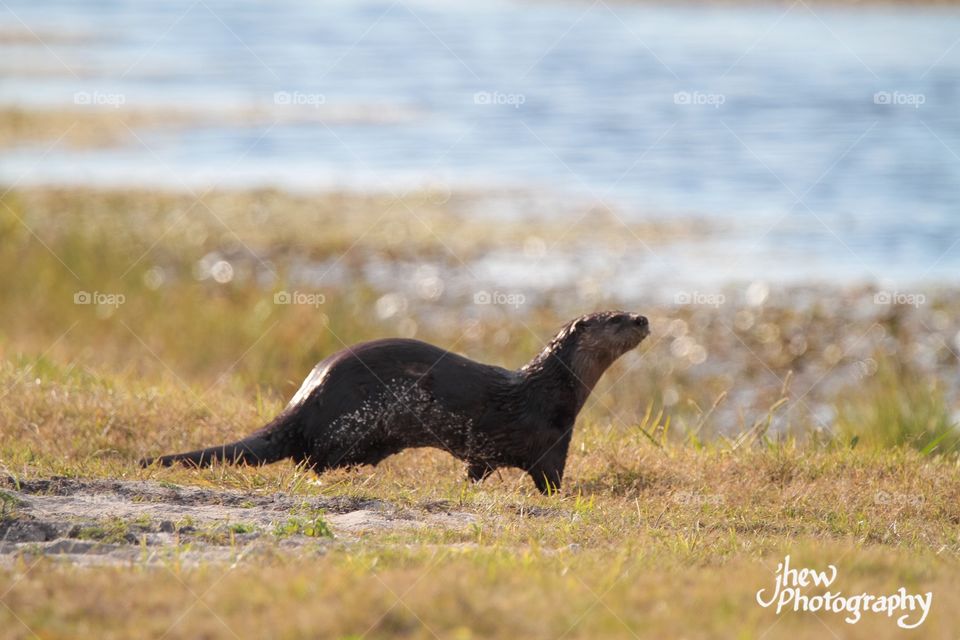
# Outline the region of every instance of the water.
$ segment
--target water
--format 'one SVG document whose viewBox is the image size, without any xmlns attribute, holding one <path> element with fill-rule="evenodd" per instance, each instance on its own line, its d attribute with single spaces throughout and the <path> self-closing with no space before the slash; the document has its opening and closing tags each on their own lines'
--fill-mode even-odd
<svg viewBox="0 0 960 640">
<path fill-rule="evenodd" d="M 140 131 L 143 144 L 116 149 L 74 150 L 43 144 L 8 150 L 0 161 L 0 181 L 196 186 L 270 184 L 300 189 L 355 188 L 402 190 L 421 183 L 485 189 L 522 188 L 563 200 L 609 202 L 623 218 L 691 216 L 728 228 L 714 244 L 676 248 L 687 267 L 720 279 L 766 276 L 777 279 L 951 281 L 960 264 L 960 11 L 955 9 L 758 7 L 725 8 L 533 3 L 372 2 L 233 1 L 5 0 L 0 19 L 4 31 L 30 26 L 48 45 L 17 43 L 2 46 L 2 100 L 8 104 L 73 107 L 77 91 L 104 102 L 122 95 L 123 109 L 165 106 L 230 112 L 269 109 L 267 120 L 251 125 L 229 120 L 178 131 Z M 647 261 L 668 277 L 673 267 L 656 255 Z"/>
</svg>

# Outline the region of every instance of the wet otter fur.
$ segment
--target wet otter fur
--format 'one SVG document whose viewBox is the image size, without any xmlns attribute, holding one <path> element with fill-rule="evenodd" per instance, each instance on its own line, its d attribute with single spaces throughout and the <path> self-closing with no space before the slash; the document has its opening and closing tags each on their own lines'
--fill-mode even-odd
<svg viewBox="0 0 960 640">
<path fill-rule="evenodd" d="M 622 312 L 601 312 L 582 316 L 568 323 L 532 361 L 516 371 L 479 363 L 418 340 L 386 339 L 357 344 L 332 355 L 317 364 L 284 410 L 272 422 L 240 441 L 204 449 L 142 460 L 141 465 L 187 463 L 205 467 L 217 461 L 263 465 L 287 458 L 306 464 L 318 473 L 330 468 L 374 464 L 409 447 L 437 447 L 468 463 L 468 478 L 479 482 L 499 467 L 518 467 L 529 473 L 539 491 L 547 493 L 560 487 L 575 419 L 599 378 L 616 359 L 639 344 L 650 332 L 644 316 Z"/>
</svg>

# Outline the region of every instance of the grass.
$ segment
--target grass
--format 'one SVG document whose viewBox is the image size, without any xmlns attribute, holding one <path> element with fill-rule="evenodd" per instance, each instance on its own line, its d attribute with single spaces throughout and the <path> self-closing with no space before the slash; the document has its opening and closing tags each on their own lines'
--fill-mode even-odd
<svg viewBox="0 0 960 640">
<path fill-rule="evenodd" d="M 183 129 L 214 120 L 212 116 L 188 111 L 131 108 L 126 106 L 98 108 L 25 108 L 13 106 L 0 106 L 0 149 L 22 146 L 40 145 L 44 147 L 58 145 L 76 148 L 96 148 L 138 144 L 136 131 L 164 129 Z"/>
<path fill-rule="evenodd" d="M 22 501 L 16 496 L 4 491 L 0 491 L 0 522 L 9 519 L 13 519 L 17 514 L 17 508 L 22 506 Z"/>
<path fill-rule="evenodd" d="M 81 528 L 76 537 L 82 540 L 89 540 L 112 544 L 120 544 L 133 541 L 135 537 L 131 529 L 130 523 L 122 519 L 117 518 L 113 518 L 100 525 L 89 526 Z"/>
<path fill-rule="evenodd" d="M 407 335 L 452 348 L 475 359 L 515 368 L 526 362 L 565 320 L 588 309 L 625 306 L 617 299 L 573 300 L 562 291 L 530 296 L 522 308 L 472 304 L 472 291 L 458 291 L 453 272 L 495 250 L 522 253 L 532 237 L 559 253 L 623 242 L 624 229 L 598 215 L 573 230 L 537 222 L 489 224 L 465 211 L 459 197 L 414 192 L 398 199 L 375 195 L 295 196 L 273 191 L 214 192 L 197 199 L 188 194 L 130 190 L 14 189 L 0 199 L 0 270 L 14 276 L 0 279 L 0 365 L 29 370 L 34 381 L 68 367 L 77 380 L 143 380 L 148 404 L 151 382 L 198 387 L 189 423 L 216 418 L 208 405 L 217 390 L 227 389 L 263 420 L 293 393 L 316 362 L 345 345 L 376 337 Z M 669 420 L 669 436 L 706 438 L 749 431 L 784 394 L 784 382 L 794 373 L 788 393 L 801 400 L 775 415 L 770 431 L 806 433 L 824 426 L 819 405 L 836 405 L 850 386 L 866 387 L 875 372 L 867 363 L 898 367 L 898 376 L 922 386 L 949 377 L 955 359 L 949 318 L 960 317 L 960 300 L 950 292 L 928 292 L 924 308 L 873 306 L 863 315 L 857 297 L 872 300 L 872 292 L 822 291 L 810 302 L 809 292 L 781 291 L 780 302 L 757 306 L 728 303 L 720 308 L 644 303 L 654 334 L 637 352 L 629 354 L 602 380 L 586 409 L 590 418 L 622 425 L 641 422 L 650 403 Z M 401 288 L 405 278 L 384 282 L 369 276 L 423 263 L 434 266 L 444 289 L 438 298 Z M 667 244 L 685 232 L 655 224 L 631 229 L 647 245 Z M 295 291 L 324 296 L 324 304 L 276 304 L 275 294 Z M 230 264 L 233 279 L 219 283 L 210 273 L 217 260 Z M 953 412 L 958 388 L 944 389 L 944 407 Z M 193 442 L 190 424 L 166 424 Z M 76 304 L 84 296 L 102 295 L 103 304 Z M 690 359 L 700 350 L 706 361 Z"/>
<path fill-rule="evenodd" d="M 375 197 L 298 198 L 270 192 L 213 194 L 207 203 L 227 225 L 204 213 L 181 215 L 191 200 L 173 193 L 14 190 L 0 205 L 0 269 L 13 276 L 0 279 L 0 472 L 20 481 L 58 476 L 152 481 L 164 487 L 197 486 L 262 494 L 376 500 L 406 509 L 414 520 L 441 509 L 470 516 L 464 527 L 401 527 L 340 536 L 319 511 L 295 509 L 256 554 L 234 539 L 255 529 L 240 521 L 209 529 L 185 516 L 175 529 L 194 528 L 200 541 L 235 545 L 231 562 L 194 562 L 187 543 L 156 564 L 77 566 L 24 551 L 0 563 L 0 626 L 3 637 L 241 637 L 268 629 L 275 637 L 766 637 L 886 637 L 897 631 L 895 621 L 875 615 L 849 626 L 834 614 L 776 614 L 755 604 L 756 590 L 771 587 L 777 563 L 788 553 L 796 566 L 838 566 L 838 589 L 848 592 L 934 591 L 933 610 L 921 633 L 944 638 L 960 627 L 960 470 L 953 427 L 956 399 L 937 368 L 956 365 L 923 325 L 951 317 L 953 296 L 917 312 L 890 307 L 860 323 L 840 309 L 776 307 L 707 310 L 650 305 L 655 338 L 608 373 L 578 423 L 562 490 L 544 498 L 518 470 L 503 470 L 479 486 L 466 483 L 463 465 L 437 450 L 406 451 L 373 468 L 329 472 L 318 478 L 286 462 L 262 468 L 138 468 L 138 457 L 220 442 L 255 429 L 277 412 L 315 361 L 348 343 L 392 334 L 409 319 L 417 336 L 508 367 L 524 363 L 568 314 L 547 301 L 532 301 L 521 313 L 465 306 L 459 299 L 409 300 L 401 313 L 383 318 L 374 311 L 385 290 L 362 276 L 367 258 L 399 264 L 417 253 L 455 263 L 444 245 L 459 234 L 456 212 L 422 195 L 408 203 L 429 224 L 413 224 L 399 246 L 381 233 L 360 237 L 347 278 L 319 287 L 329 301 L 320 307 L 272 304 L 274 292 L 296 285 L 295 267 L 305 256 L 327 265 L 388 205 Z M 112 521 L 107 513 L 84 537 L 128 545 L 152 520 Z M 227 283 L 195 278 L 195 267 L 213 252 L 232 262 L 235 277 Z M 73 304 L 77 290 L 124 294 L 121 306 Z M 845 386 L 823 375 L 869 359 L 877 366 Z M 692 366 L 677 346 L 693 341 L 710 350 L 704 366 Z M 473 252 L 505 242 L 504 232 L 476 228 Z M 0 494 L 5 518 L 18 518 L 19 501 L 10 485 Z M 289 536 L 324 537 L 322 544 L 290 550 Z M 835 417 L 825 429 L 804 410 L 809 404 Z M 863 351 L 835 348 L 864 334 Z M 286 214 L 295 232 L 264 222 Z M 915 350 L 935 366 L 924 368 L 909 357 Z M 357 215 L 346 221 L 336 215 L 345 207 Z"/>
<path fill-rule="evenodd" d="M 243 523 L 236 523 L 229 526 L 229 530 L 233 533 L 238 534 L 246 534 L 251 533 L 255 531 L 255 526 Z"/>
<path fill-rule="evenodd" d="M 12 415 L 31 415 L 35 432 L 2 430 L 0 454 L 3 469 L 23 480 L 60 474 L 84 478 L 142 478 L 178 486 L 194 485 L 246 491 L 375 498 L 421 510 L 437 504 L 473 515 L 476 524 L 460 529 L 411 529 L 365 532 L 360 542 L 338 541 L 322 555 L 273 553 L 230 564 L 183 565 L 175 556 L 158 566 L 78 568 L 26 555 L 0 571 L 7 609 L 0 609 L 0 623 L 15 637 L 28 634 L 17 618 L 42 638 L 85 632 L 107 637 L 195 636 L 226 637 L 266 623 L 280 636 L 345 636 L 464 637 L 631 637 L 631 632 L 660 635 L 759 637 L 778 617 L 754 604 L 755 591 L 770 585 L 777 560 L 787 553 L 811 566 L 838 565 L 843 589 L 885 593 L 901 586 L 935 593 L 934 610 L 923 629 L 932 636 L 956 626 L 960 506 L 960 468 L 955 457 L 921 453 L 915 449 L 760 442 L 738 447 L 720 440 L 694 446 L 668 439 L 654 443 L 640 431 L 590 421 L 580 424 L 571 453 L 567 484 L 557 496 L 541 497 L 520 472 L 505 471 L 478 487 L 464 483 L 462 466 L 438 451 L 407 451 L 375 468 L 327 473 L 317 485 L 302 470 L 285 463 L 259 469 L 220 467 L 198 471 L 179 468 L 141 470 L 133 463 L 145 433 L 158 440 L 151 447 L 174 448 L 183 436 L 161 425 L 166 422 L 185 424 L 192 414 L 194 390 L 175 385 L 156 388 L 148 411 L 142 410 L 143 381 L 80 377 L 74 371 L 48 372 L 40 386 L 10 367 L 1 382 L 12 391 L 5 404 L 7 426 Z M 219 392 L 209 400 L 229 413 L 194 428 L 199 440 L 217 439 L 228 429 L 252 427 L 256 418 L 241 398 Z M 786 613 L 766 637 L 815 637 L 825 631 L 814 617 Z M 329 531 L 319 514 L 298 513 L 278 527 L 278 535 L 328 536 Z M 846 638 L 891 633 L 887 618 L 869 617 L 853 628 L 832 617 L 822 622 Z M 109 523 L 89 532 L 89 539 L 122 543 L 132 523 Z M 70 398 L 70 419 L 63 419 L 65 404 L 53 402 L 44 415 L 40 399 Z M 248 529 L 234 523 L 217 540 Z M 144 417 L 134 429 L 122 416 Z M 121 416 L 105 426 L 107 415 Z"/>
<path fill-rule="evenodd" d="M 274 535 L 278 537 L 287 537 L 293 535 L 301 535 L 318 538 L 329 537 L 333 537 L 333 534 L 329 526 L 319 514 L 311 518 L 292 517 L 282 523 L 278 523 L 274 531 Z"/>
<path fill-rule="evenodd" d="M 305 562 L 282 558 L 186 571 L 171 567 L 142 572 L 123 568 L 63 571 L 44 563 L 23 576 L 8 603 L 30 627 L 47 637 L 68 636 L 80 629 L 108 637 L 245 637 L 251 629 L 268 630 L 278 637 L 383 637 L 440 638 L 525 637 L 537 638 L 644 637 L 760 637 L 822 638 L 831 631 L 847 638 L 895 637 L 896 624 L 884 616 L 868 615 L 856 626 L 844 624 L 837 615 L 783 614 L 781 620 L 753 604 L 755 589 L 771 587 L 774 562 L 753 562 L 743 557 L 721 563 L 678 562 L 650 556 L 641 548 L 625 548 L 618 552 L 568 552 L 547 554 L 536 550 L 489 549 L 355 552 L 349 558 L 334 553 Z M 929 553 L 919 555 L 834 545 L 806 547 L 801 543 L 794 548 L 794 561 L 818 567 L 825 556 L 841 560 L 840 582 L 851 591 L 892 592 L 899 588 L 934 590 L 933 612 L 921 629 L 922 637 L 949 637 L 958 590 L 956 564 Z M 15 637 L 26 632 L 15 619 L 3 627 Z M 124 592 L 123 607 L 103 595 Z"/>
<path fill-rule="evenodd" d="M 839 431 L 853 442 L 882 447 L 910 446 L 926 453 L 938 451 L 956 451 L 960 441 L 960 433 L 941 384 L 919 381 L 902 371 L 900 367 L 892 364 L 865 385 L 861 393 L 840 404 Z"/>
</svg>

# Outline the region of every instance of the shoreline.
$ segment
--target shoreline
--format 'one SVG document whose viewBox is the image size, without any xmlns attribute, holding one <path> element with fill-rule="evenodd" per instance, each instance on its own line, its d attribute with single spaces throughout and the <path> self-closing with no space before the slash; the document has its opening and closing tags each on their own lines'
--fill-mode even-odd
<svg viewBox="0 0 960 640">
<path fill-rule="evenodd" d="M 804 294 L 815 291 L 932 294 L 954 290 L 954 280 L 944 272 L 938 275 L 877 273 L 849 258 L 831 263 L 800 260 L 803 246 L 762 247 L 754 238 L 762 234 L 731 220 L 700 215 L 653 212 L 643 216 L 585 198 L 569 199 L 530 190 L 469 188 L 452 190 L 442 183 L 411 184 L 408 189 L 331 187 L 292 189 L 270 184 L 245 187 L 216 185 L 205 187 L 130 185 L 79 186 L 57 183 L 0 184 L 0 190 L 48 208 L 58 201 L 77 199 L 98 203 L 143 201 L 153 207 L 201 212 L 223 207 L 229 212 L 220 223 L 254 235 L 253 246 L 231 251 L 233 257 L 254 267 L 278 252 L 288 259 L 302 252 L 300 286 L 314 285 L 308 273 L 324 268 L 310 256 L 330 238 L 315 242 L 305 223 L 308 217 L 336 227 L 338 240 L 346 249 L 356 237 L 364 236 L 374 251 L 389 251 L 390 259 L 407 271 L 416 270 L 420 250 L 459 280 L 474 280 L 482 273 L 491 287 L 498 284 L 552 297 L 598 267 L 597 260 L 618 264 L 619 274 L 608 273 L 603 277 L 623 280 L 630 288 L 607 291 L 605 295 L 667 304 L 683 294 L 738 296 L 756 282 Z M 384 211 L 384 220 L 408 217 L 400 237 L 393 237 L 383 229 L 368 229 L 367 225 Z M 271 209 L 270 220 L 283 224 L 266 232 L 255 219 L 238 212 L 248 206 Z M 105 227 L 125 227 L 126 223 L 88 206 L 91 223 Z M 355 223 L 339 223 L 335 210 L 338 206 L 361 215 Z M 159 214 L 154 214 L 141 238 L 158 232 L 154 227 L 163 223 Z M 402 239 L 415 240 L 415 247 L 402 248 Z M 524 262 L 536 265 L 536 271 L 526 272 Z M 334 272 L 323 275 L 336 278 L 345 275 Z"/>
</svg>

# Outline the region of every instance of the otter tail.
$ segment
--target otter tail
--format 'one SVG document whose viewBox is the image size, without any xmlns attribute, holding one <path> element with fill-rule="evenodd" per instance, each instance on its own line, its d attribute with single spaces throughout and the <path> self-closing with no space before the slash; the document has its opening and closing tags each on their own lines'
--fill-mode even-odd
<svg viewBox="0 0 960 640">
<path fill-rule="evenodd" d="M 179 462 L 204 467 L 210 466 L 218 461 L 236 464 L 263 465 L 279 461 L 292 455 L 290 436 L 291 425 L 286 422 L 286 416 L 280 416 L 277 420 L 247 437 L 235 442 L 187 452 L 167 455 L 154 458 L 150 457 L 139 460 L 140 467 L 146 467 L 155 463 L 165 467 Z"/>
</svg>

